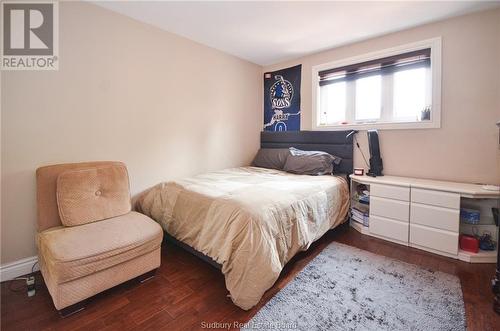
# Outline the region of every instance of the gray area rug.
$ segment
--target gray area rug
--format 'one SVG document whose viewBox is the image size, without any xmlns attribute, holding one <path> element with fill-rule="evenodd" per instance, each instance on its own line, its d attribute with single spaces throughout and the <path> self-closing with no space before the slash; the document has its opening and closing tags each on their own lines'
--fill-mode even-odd
<svg viewBox="0 0 500 331">
<path fill-rule="evenodd" d="M 249 322 L 243 330 L 288 330 L 434 330 L 466 330 L 465 313 L 460 280 L 455 276 L 440 272 L 436 272 L 338 243 L 332 243 L 325 249 L 300 272 L 297 277 L 267 303 Z"/>
</svg>

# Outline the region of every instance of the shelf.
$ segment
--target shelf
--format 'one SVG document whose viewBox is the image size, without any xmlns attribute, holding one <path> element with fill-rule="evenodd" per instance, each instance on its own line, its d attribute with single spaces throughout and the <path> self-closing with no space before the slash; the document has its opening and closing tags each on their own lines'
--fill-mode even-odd
<svg viewBox="0 0 500 331">
<path fill-rule="evenodd" d="M 468 252 L 461 249 L 459 249 L 458 255 L 458 259 L 466 262 L 475 263 L 496 263 L 497 261 L 497 251 L 485 251 L 481 250 L 477 253 Z"/>
<path fill-rule="evenodd" d="M 475 224 L 468 223 L 461 219 L 460 220 L 460 225 L 469 226 L 475 226 L 479 225 L 481 226 L 488 225 L 496 226 L 496 225 L 492 216 L 491 218 L 481 218 L 479 221 L 479 223 Z"/>
<path fill-rule="evenodd" d="M 359 232 L 363 234 L 369 234 L 369 227 L 366 227 L 362 225 L 362 224 L 352 220 L 350 220 L 350 226 Z"/>
</svg>

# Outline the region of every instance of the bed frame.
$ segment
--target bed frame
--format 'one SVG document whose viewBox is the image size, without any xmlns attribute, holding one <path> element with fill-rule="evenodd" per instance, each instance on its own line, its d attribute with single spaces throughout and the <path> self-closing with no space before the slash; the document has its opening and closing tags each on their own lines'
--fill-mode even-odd
<svg viewBox="0 0 500 331">
<path fill-rule="evenodd" d="M 201 259 L 215 267 L 216 268 L 221 270 L 222 266 L 210 257 L 196 250 L 190 246 L 181 241 L 178 240 L 174 237 L 169 234 L 165 231 L 164 232 L 163 242 L 170 242 L 183 249 Z"/>
<path fill-rule="evenodd" d="M 277 132 L 265 131 L 261 132 L 261 148 L 286 148 L 293 147 L 304 150 L 311 151 L 323 151 L 342 158 L 341 164 L 334 166 L 334 173 L 346 175 L 353 173 L 353 134 L 348 138 L 345 136 L 352 131 L 287 131 Z M 164 232 L 164 240 L 171 242 L 201 259 L 220 270 L 222 266 L 211 258 L 169 235 L 168 233 Z"/>
</svg>

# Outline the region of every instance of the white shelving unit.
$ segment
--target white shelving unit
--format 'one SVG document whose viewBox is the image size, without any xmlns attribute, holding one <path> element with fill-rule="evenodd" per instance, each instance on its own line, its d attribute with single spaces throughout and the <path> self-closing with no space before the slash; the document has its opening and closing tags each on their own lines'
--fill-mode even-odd
<svg viewBox="0 0 500 331">
<path fill-rule="evenodd" d="M 491 207 L 498 207 L 498 200 L 490 198 L 479 198 L 475 199 L 465 197 L 461 199 L 461 206 L 467 208 L 478 210 L 480 211 L 480 217 L 479 224 L 468 224 L 461 220 L 460 223 L 460 233 L 462 234 L 475 235 L 474 230 L 480 235 L 486 232 L 490 233 L 494 241 L 498 236 L 498 228 L 495 224 L 491 211 Z M 470 252 L 459 249 L 459 259 L 467 262 L 476 263 L 495 263 L 497 256 L 497 250 L 493 251 L 485 251 L 481 250 L 477 253 Z"/>
<path fill-rule="evenodd" d="M 498 207 L 500 203 L 500 193 L 483 189 L 481 185 L 392 176 L 372 177 L 351 175 L 351 195 L 355 191 L 356 187 L 361 184 L 366 185 L 370 191 L 369 226 L 367 227 L 351 220 L 350 224 L 355 229 L 363 234 L 372 236 L 471 263 L 495 263 L 497 258 L 498 242 L 496 251 L 480 251 L 476 254 L 459 249 L 459 234 L 473 234 L 473 226 L 481 234 L 486 231 L 490 232 L 494 241 L 498 236 L 498 228 L 494 222 L 491 211 L 491 207 Z M 481 218 L 478 225 L 466 224 L 460 220 L 460 207 L 470 208 L 480 210 Z"/>
<path fill-rule="evenodd" d="M 363 234 L 369 234 L 369 228 L 358 222 L 352 219 L 352 216 L 350 219 L 350 223 L 351 227 L 355 228 L 355 229 Z M 359 204 L 354 198 L 354 194 L 357 190 L 357 186 L 362 183 L 359 183 L 355 181 L 351 181 L 351 187 L 350 191 L 351 197 L 350 195 L 351 205 L 351 211 L 352 209 L 354 204 Z M 369 209 L 369 205 L 365 205 L 365 209 Z M 362 184 L 368 187 L 370 185 Z"/>
<path fill-rule="evenodd" d="M 481 250 L 477 253 L 470 252 L 459 249 L 458 254 L 458 259 L 466 262 L 473 263 L 495 263 L 497 259 L 497 250 L 493 251 L 483 251 Z"/>
</svg>

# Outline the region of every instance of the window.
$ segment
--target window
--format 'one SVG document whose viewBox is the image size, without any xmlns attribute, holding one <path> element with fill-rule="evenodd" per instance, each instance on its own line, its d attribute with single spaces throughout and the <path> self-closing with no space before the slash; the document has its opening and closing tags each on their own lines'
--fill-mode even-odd
<svg viewBox="0 0 500 331">
<path fill-rule="evenodd" d="M 365 77 L 355 80 L 355 121 L 374 120 L 379 119 L 381 115 L 381 75 L 372 75 L 374 76 Z"/>
<path fill-rule="evenodd" d="M 324 123 L 337 123 L 345 121 L 346 95 L 346 82 L 339 82 L 333 84 L 327 85 L 323 88 L 325 92 L 321 94 L 321 109 L 324 110 Z M 330 111 L 325 111 L 328 109 Z"/>
<path fill-rule="evenodd" d="M 415 69 L 408 69 L 394 73 L 393 82 L 393 102 L 394 118 L 397 120 L 418 121 L 420 112 L 426 108 L 428 104 L 427 87 L 427 79 L 426 79 L 428 68 L 417 68 Z"/>
<path fill-rule="evenodd" d="M 327 64 L 312 68 L 315 81 L 313 85 L 314 93 L 318 97 L 313 102 L 314 109 L 313 116 L 313 129 L 334 129 L 357 128 L 361 129 L 378 128 L 384 129 L 413 128 L 433 128 L 440 127 L 440 39 L 438 38 L 381 52 L 340 62 Z"/>
</svg>

